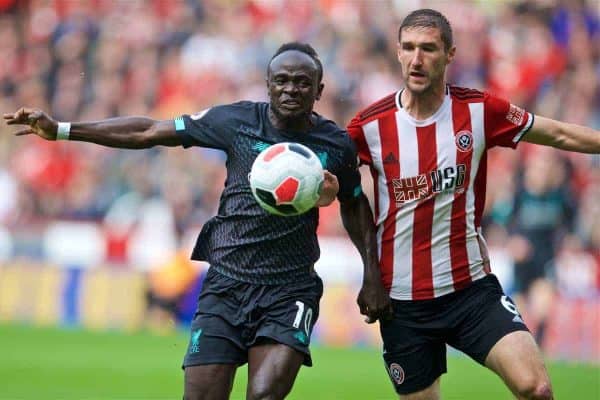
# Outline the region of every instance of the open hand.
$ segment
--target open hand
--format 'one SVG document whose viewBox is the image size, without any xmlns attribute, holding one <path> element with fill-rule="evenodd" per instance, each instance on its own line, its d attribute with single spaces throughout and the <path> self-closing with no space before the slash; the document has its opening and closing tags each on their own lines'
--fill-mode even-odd
<svg viewBox="0 0 600 400">
<path fill-rule="evenodd" d="M 47 140 L 56 140 L 56 138 L 58 123 L 41 110 L 29 108 L 20 108 L 17 112 L 4 114 L 3 117 L 7 124 L 8 125 L 29 125 L 26 127 L 16 132 L 15 135 L 19 136 L 33 134 L 37 135 Z"/>
<path fill-rule="evenodd" d="M 322 188 L 320 196 L 316 203 L 316 207 L 322 207 L 330 205 L 334 201 L 339 190 L 339 183 L 337 177 L 328 171 L 324 169 L 324 179 Z"/>
</svg>

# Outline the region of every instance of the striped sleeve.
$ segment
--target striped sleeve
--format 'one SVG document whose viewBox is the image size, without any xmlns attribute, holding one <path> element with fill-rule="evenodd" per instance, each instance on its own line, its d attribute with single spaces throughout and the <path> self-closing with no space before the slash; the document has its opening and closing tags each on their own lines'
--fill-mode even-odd
<svg viewBox="0 0 600 400">
<path fill-rule="evenodd" d="M 357 115 L 351 121 L 347 127 L 347 131 L 354 142 L 358 153 L 360 164 L 371 165 L 372 161 L 370 151 L 367 143 L 365 137 L 361 122 L 361 118 Z"/>
<path fill-rule="evenodd" d="M 533 115 L 522 108 L 510 103 L 503 99 L 487 94 L 484 103 L 484 118 L 486 142 L 488 148 L 498 146 L 515 148 L 523 136 L 531 127 L 534 119 Z"/>
</svg>

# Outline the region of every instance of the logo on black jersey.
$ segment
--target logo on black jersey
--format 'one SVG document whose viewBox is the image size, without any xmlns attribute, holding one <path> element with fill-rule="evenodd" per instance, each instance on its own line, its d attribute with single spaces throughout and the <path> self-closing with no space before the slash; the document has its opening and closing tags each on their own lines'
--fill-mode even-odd
<svg viewBox="0 0 600 400">
<path fill-rule="evenodd" d="M 456 136 L 456 145 L 459 151 L 466 152 L 470 151 L 472 148 L 473 144 L 473 140 L 472 133 L 468 131 L 460 131 Z"/>
<path fill-rule="evenodd" d="M 316 152 L 316 154 L 318 157 L 321 163 L 323 168 L 326 169 L 327 167 L 328 153 L 324 152 Z"/>
<path fill-rule="evenodd" d="M 203 110 L 198 113 L 192 115 L 189 117 L 193 120 L 198 120 L 202 118 L 210 109 L 211 108 L 208 108 Z"/>
<path fill-rule="evenodd" d="M 263 142 L 256 142 L 252 148 L 257 151 L 261 152 L 267 148 L 270 147 L 270 144 Z"/>
</svg>

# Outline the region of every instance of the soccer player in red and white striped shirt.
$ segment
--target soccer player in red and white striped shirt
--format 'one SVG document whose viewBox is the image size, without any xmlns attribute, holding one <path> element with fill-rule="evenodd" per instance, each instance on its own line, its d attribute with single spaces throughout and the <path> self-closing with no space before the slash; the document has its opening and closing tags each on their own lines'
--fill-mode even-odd
<svg viewBox="0 0 600 400">
<path fill-rule="evenodd" d="M 380 318 L 386 365 L 394 386 L 403 399 L 439 399 L 440 375 L 446 372 L 446 343 L 457 348 L 497 373 L 519 399 L 551 399 L 553 395 L 547 372 L 536 344 L 513 303 L 503 292 L 496 278 L 489 270 L 485 243 L 481 235 L 480 226 L 486 192 L 486 153 L 489 148 L 499 146 L 515 148 L 520 140 L 572 151 L 600 153 L 600 132 L 584 127 L 536 116 L 507 101 L 477 90 L 455 87 L 447 84 L 444 72 L 455 56 L 451 28 L 446 18 L 435 10 L 421 9 L 409 14 L 400 26 L 398 51 L 405 87 L 360 111 L 350 123 L 348 129 L 357 146 L 361 162 L 369 166 L 374 181 L 375 217 L 377 244 L 382 283 L 392 299 L 394 314 L 393 319 Z"/>
</svg>

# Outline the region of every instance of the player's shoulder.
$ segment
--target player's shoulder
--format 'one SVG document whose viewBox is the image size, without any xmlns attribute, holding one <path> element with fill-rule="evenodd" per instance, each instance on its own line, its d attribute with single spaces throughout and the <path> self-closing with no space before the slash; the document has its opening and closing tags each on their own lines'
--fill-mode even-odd
<svg viewBox="0 0 600 400">
<path fill-rule="evenodd" d="M 258 102 L 246 100 L 242 100 L 226 104 L 219 106 L 230 111 L 243 113 L 246 112 L 256 112 L 262 108 L 267 107 L 267 103 L 263 102 Z"/>
<path fill-rule="evenodd" d="M 359 123 L 365 123 L 369 121 L 377 118 L 391 111 L 395 111 L 397 107 L 396 102 L 397 91 L 384 97 L 361 110 L 357 113 L 354 120 Z"/>
<path fill-rule="evenodd" d="M 473 103 L 484 102 L 488 96 L 486 92 L 476 89 L 457 86 L 449 85 L 449 93 L 453 101 L 458 101 L 468 103 Z"/>
<path fill-rule="evenodd" d="M 316 123 L 314 124 L 316 132 L 320 134 L 331 135 L 345 135 L 346 133 L 345 129 L 341 127 L 335 122 L 332 120 L 327 118 L 320 114 L 313 112 L 316 118 Z"/>
<path fill-rule="evenodd" d="M 342 127 L 332 120 L 326 118 L 319 114 L 314 113 L 317 117 L 317 122 L 313 131 L 314 135 L 324 142 L 331 143 L 338 143 L 336 144 L 343 147 L 348 145 L 351 141 L 350 137 L 346 129 Z"/>
<path fill-rule="evenodd" d="M 216 105 L 206 109 L 190 117 L 193 119 L 198 119 L 202 118 L 206 123 L 215 123 L 217 120 L 226 125 L 237 124 L 242 122 L 247 123 L 256 123 L 260 118 L 262 109 L 267 106 L 267 103 L 263 103 L 244 100 L 230 103 Z"/>
</svg>

